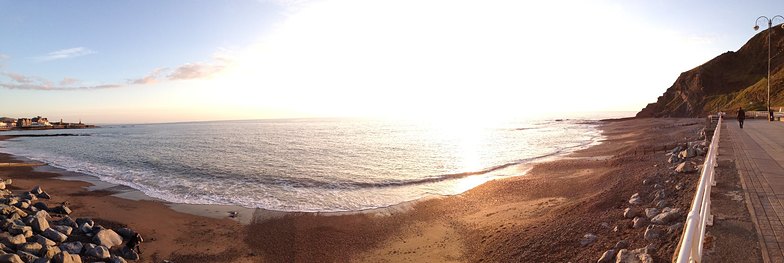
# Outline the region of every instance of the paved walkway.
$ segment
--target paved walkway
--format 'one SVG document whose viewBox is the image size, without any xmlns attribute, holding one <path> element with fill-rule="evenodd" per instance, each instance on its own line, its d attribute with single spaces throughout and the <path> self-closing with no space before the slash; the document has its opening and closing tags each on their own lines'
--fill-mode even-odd
<svg viewBox="0 0 784 263">
<path fill-rule="evenodd" d="M 726 119 L 723 132 L 727 132 L 731 139 L 729 144 L 720 143 L 720 147 L 733 147 L 736 158 L 735 162 L 746 194 L 747 205 L 757 230 L 764 262 L 784 262 L 784 122 L 769 122 L 765 120 L 747 120 L 744 125 L 744 129 L 740 129 L 735 119 Z"/>
</svg>

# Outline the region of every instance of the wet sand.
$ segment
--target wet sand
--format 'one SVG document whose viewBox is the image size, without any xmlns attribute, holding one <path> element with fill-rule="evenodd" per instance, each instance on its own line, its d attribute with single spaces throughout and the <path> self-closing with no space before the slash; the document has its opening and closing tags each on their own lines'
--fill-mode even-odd
<svg viewBox="0 0 784 263">
<path fill-rule="evenodd" d="M 30 167 L 0 167 L 0 178 L 14 179 L 13 189 L 26 190 L 41 184 L 53 197 L 52 202 L 69 201 L 74 212 L 73 217 L 91 217 L 103 220 L 105 226 L 126 225 L 139 232 L 145 237 L 141 262 L 160 262 L 165 259 L 175 262 L 509 262 L 595 262 L 602 253 L 621 239 L 628 240 L 632 249 L 648 245 L 637 229 L 629 229 L 630 221 L 622 216 L 626 201 L 633 193 L 649 191 L 642 183 L 643 179 L 655 175 L 669 173 L 670 167 L 663 152 L 633 153 L 641 147 L 652 147 L 695 140 L 702 123 L 700 119 L 633 119 L 627 120 L 605 121 L 601 126 L 607 141 L 556 161 L 537 164 L 528 174 L 489 182 L 459 195 L 428 199 L 377 210 L 354 213 L 288 213 L 220 206 L 200 206 L 176 205 L 139 196 L 137 192 L 113 188 L 87 190 L 88 182 L 54 179 L 60 174 Z M 688 208 L 695 179 L 686 176 L 673 179 L 690 186 L 671 197 L 673 206 Z M 671 236 L 658 243 L 659 248 L 654 256 L 658 262 L 668 262 L 679 237 Z M 583 247 L 578 242 L 585 233 L 593 233 L 600 237 L 594 244 Z M 11 156 L 0 153 L 0 162 L 20 162 Z M 228 218 L 228 211 L 240 211 L 238 219 Z"/>
</svg>

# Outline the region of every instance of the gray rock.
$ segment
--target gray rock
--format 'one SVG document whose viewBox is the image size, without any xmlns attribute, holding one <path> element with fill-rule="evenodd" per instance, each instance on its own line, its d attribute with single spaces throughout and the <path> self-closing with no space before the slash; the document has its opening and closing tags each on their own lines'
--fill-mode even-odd
<svg viewBox="0 0 784 263">
<path fill-rule="evenodd" d="M 25 263 L 18 255 L 14 254 L 3 254 L 5 255 L 0 255 L 0 262 L 7 263 Z"/>
<path fill-rule="evenodd" d="M 81 232 L 87 234 L 92 234 L 93 228 L 93 226 L 86 223 L 83 223 L 78 226 L 80 227 L 78 227 Z"/>
<path fill-rule="evenodd" d="M 624 240 L 620 240 L 622 241 L 618 241 L 613 248 L 616 249 L 623 249 L 628 248 L 629 245 L 628 241 Z"/>
<path fill-rule="evenodd" d="M 639 193 L 634 193 L 630 198 L 628 202 L 629 204 L 638 205 L 642 204 L 643 202 L 643 201 Z"/>
<path fill-rule="evenodd" d="M 644 233 L 644 239 L 648 241 L 654 241 L 658 240 L 664 236 L 666 230 L 663 226 L 655 225 L 649 225 L 646 229 Z"/>
<path fill-rule="evenodd" d="M 110 229 L 104 229 L 97 232 L 93 238 L 94 243 L 105 246 L 111 248 L 114 246 L 118 246 L 122 244 L 122 238 L 114 231 Z"/>
<path fill-rule="evenodd" d="M 53 228 L 47 228 L 42 234 L 43 236 L 52 240 L 56 242 L 63 242 L 67 240 L 67 236 L 64 234 L 52 229 Z"/>
<path fill-rule="evenodd" d="M 81 226 L 82 224 L 86 223 L 91 226 L 93 226 L 95 224 L 93 220 L 90 218 L 86 218 L 80 217 L 75 220 L 76 224 Z"/>
<path fill-rule="evenodd" d="M 24 200 L 30 200 L 32 201 L 37 200 L 37 196 L 32 193 L 28 192 L 23 192 L 19 197 Z"/>
<path fill-rule="evenodd" d="M 135 232 L 129 228 L 125 228 L 125 227 L 123 228 L 118 228 L 116 232 L 125 239 L 128 239 L 135 235 Z"/>
<path fill-rule="evenodd" d="M 31 243 L 26 243 L 21 245 L 17 247 L 18 251 L 22 251 L 30 253 L 30 254 L 39 255 L 39 254 L 43 247 L 41 244 L 33 242 L 29 242 Z"/>
<path fill-rule="evenodd" d="M 72 255 L 67 252 L 63 251 L 64 252 L 59 253 L 52 258 L 51 262 L 54 263 L 81 263 L 81 257 L 78 255 Z"/>
<path fill-rule="evenodd" d="M 684 160 L 680 158 L 676 155 L 670 155 L 670 157 L 668 159 L 668 163 L 673 164 L 679 163 L 683 161 Z"/>
<path fill-rule="evenodd" d="M 632 222 L 632 227 L 635 228 L 639 228 L 643 227 L 648 224 L 648 222 L 646 218 L 637 216 L 639 217 L 635 217 Z"/>
<path fill-rule="evenodd" d="M 598 259 L 597 263 L 611 263 L 613 260 L 615 256 L 615 252 L 616 253 L 614 249 L 610 249 L 603 253 L 599 259 Z"/>
<path fill-rule="evenodd" d="M 696 171 L 695 165 L 693 163 L 689 162 L 683 162 L 676 167 L 675 171 L 679 173 L 692 173 Z"/>
<path fill-rule="evenodd" d="M 59 232 L 60 232 L 66 235 L 71 235 L 73 228 L 72 228 L 68 226 L 56 225 L 57 226 L 52 226 L 52 228 Z"/>
<path fill-rule="evenodd" d="M 139 260 L 139 254 L 134 251 L 128 248 L 127 246 L 123 246 L 119 251 L 119 256 L 120 256 L 128 260 L 130 260 L 134 261 Z"/>
<path fill-rule="evenodd" d="M 111 256 L 109 250 L 109 249 L 104 246 L 97 246 L 93 248 L 86 251 L 85 254 L 87 256 L 93 257 L 104 260 L 110 258 Z"/>
<path fill-rule="evenodd" d="M 656 207 L 659 208 L 663 208 L 667 206 L 668 202 L 665 200 L 660 200 L 656 202 Z"/>
<path fill-rule="evenodd" d="M 53 221 L 52 224 L 58 225 L 62 225 L 69 226 L 73 228 L 77 228 L 78 226 L 76 222 L 71 218 L 69 216 L 65 216 L 61 219 L 56 221 Z"/>
<path fill-rule="evenodd" d="M 635 217 L 639 215 L 640 213 L 640 209 L 632 207 L 631 207 L 624 209 L 624 217 L 630 219 Z"/>
<path fill-rule="evenodd" d="M 675 224 L 668 227 L 668 233 L 680 235 L 683 231 L 684 222 L 679 222 Z"/>
<path fill-rule="evenodd" d="M 34 262 L 39 259 L 39 257 L 33 254 L 23 251 L 17 251 L 16 254 L 25 262 Z"/>
<path fill-rule="evenodd" d="M 39 186 L 41 185 L 35 185 L 37 186 L 33 187 L 31 191 L 29 192 L 35 195 L 39 195 L 39 194 L 43 193 L 43 191 L 41 187 Z"/>
<path fill-rule="evenodd" d="M 680 210 L 681 209 L 676 208 L 674 209 L 667 207 L 663 209 L 661 213 L 660 213 L 651 220 L 652 223 L 657 224 L 668 224 L 679 219 L 681 217 Z"/>
<path fill-rule="evenodd" d="M 33 207 L 35 207 L 41 210 L 45 210 L 44 211 L 49 209 L 47 205 L 45 203 L 41 202 L 37 202 L 33 204 Z"/>
<path fill-rule="evenodd" d="M 646 208 L 645 211 L 645 216 L 650 219 L 651 218 L 655 216 L 659 213 L 659 210 L 656 208 Z"/>
<path fill-rule="evenodd" d="M 621 249 L 616 256 L 616 263 L 652 263 L 654 262 L 652 257 L 641 249 L 633 250 Z"/>
<path fill-rule="evenodd" d="M 82 242 L 77 241 L 73 241 L 75 242 L 69 242 L 60 244 L 59 249 L 65 252 L 67 252 L 71 254 L 81 254 L 82 251 L 84 246 Z"/>
<path fill-rule="evenodd" d="M 683 159 L 695 157 L 697 154 L 694 148 L 689 148 L 680 152 L 678 156 L 679 158 Z"/>
<path fill-rule="evenodd" d="M 49 211 L 53 213 L 59 214 L 63 214 L 67 215 L 71 213 L 72 211 L 67 206 L 63 205 L 59 205 L 55 207 L 50 209 Z"/>
<path fill-rule="evenodd" d="M 86 253 L 88 251 L 93 249 L 97 247 L 98 245 L 90 243 L 83 243 L 84 245 L 83 251 Z"/>
<path fill-rule="evenodd" d="M 111 263 L 127 263 L 127 261 L 121 257 L 116 256 L 112 256 L 109 260 L 108 262 Z"/>
<path fill-rule="evenodd" d="M 586 246 L 596 241 L 598 238 L 597 236 L 591 233 L 588 233 L 587 235 L 586 233 L 580 241 L 581 246 Z"/>
</svg>

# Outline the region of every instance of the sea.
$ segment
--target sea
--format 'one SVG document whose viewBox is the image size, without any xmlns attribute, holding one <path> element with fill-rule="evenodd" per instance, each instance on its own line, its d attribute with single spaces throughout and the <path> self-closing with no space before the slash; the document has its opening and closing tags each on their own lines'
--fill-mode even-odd
<svg viewBox="0 0 784 263">
<path fill-rule="evenodd" d="M 103 181 L 136 189 L 152 197 L 175 203 L 235 205 L 269 210 L 319 212 L 354 211 L 385 207 L 428 197 L 459 194 L 491 180 L 512 176 L 524 176 L 526 170 L 539 161 L 556 158 L 601 142 L 603 138 L 598 121 L 590 119 L 549 119 L 508 121 L 482 125 L 418 121 L 357 119 L 287 119 L 283 120 L 248 120 L 129 125 L 102 125 L 98 128 L 73 130 L 9 131 L 0 134 L 76 134 L 81 136 L 19 137 L 0 142 L 0 151 L 46 163 L 55 167 L 95 177 Z"/>
</svg>

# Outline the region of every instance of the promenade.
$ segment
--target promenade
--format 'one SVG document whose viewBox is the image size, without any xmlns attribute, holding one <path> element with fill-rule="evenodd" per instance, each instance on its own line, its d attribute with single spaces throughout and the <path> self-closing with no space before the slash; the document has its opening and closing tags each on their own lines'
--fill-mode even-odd
<svg viewBox="0 0 784 263">
<path fill-rule="evenodd" d="M 764 262 L 784 262 L 784 122 L 769 122 L 765 120 L 746 120 L 743 130 L 739 128 L 735 119 L 726 119 L 725 131 L 731 138 L 730 144 L 722 144 L 721 147 L 733 147 L 736 165 L 744 188 L 746 192 L 747 205 L 758 234 Z"/>
</svg>

